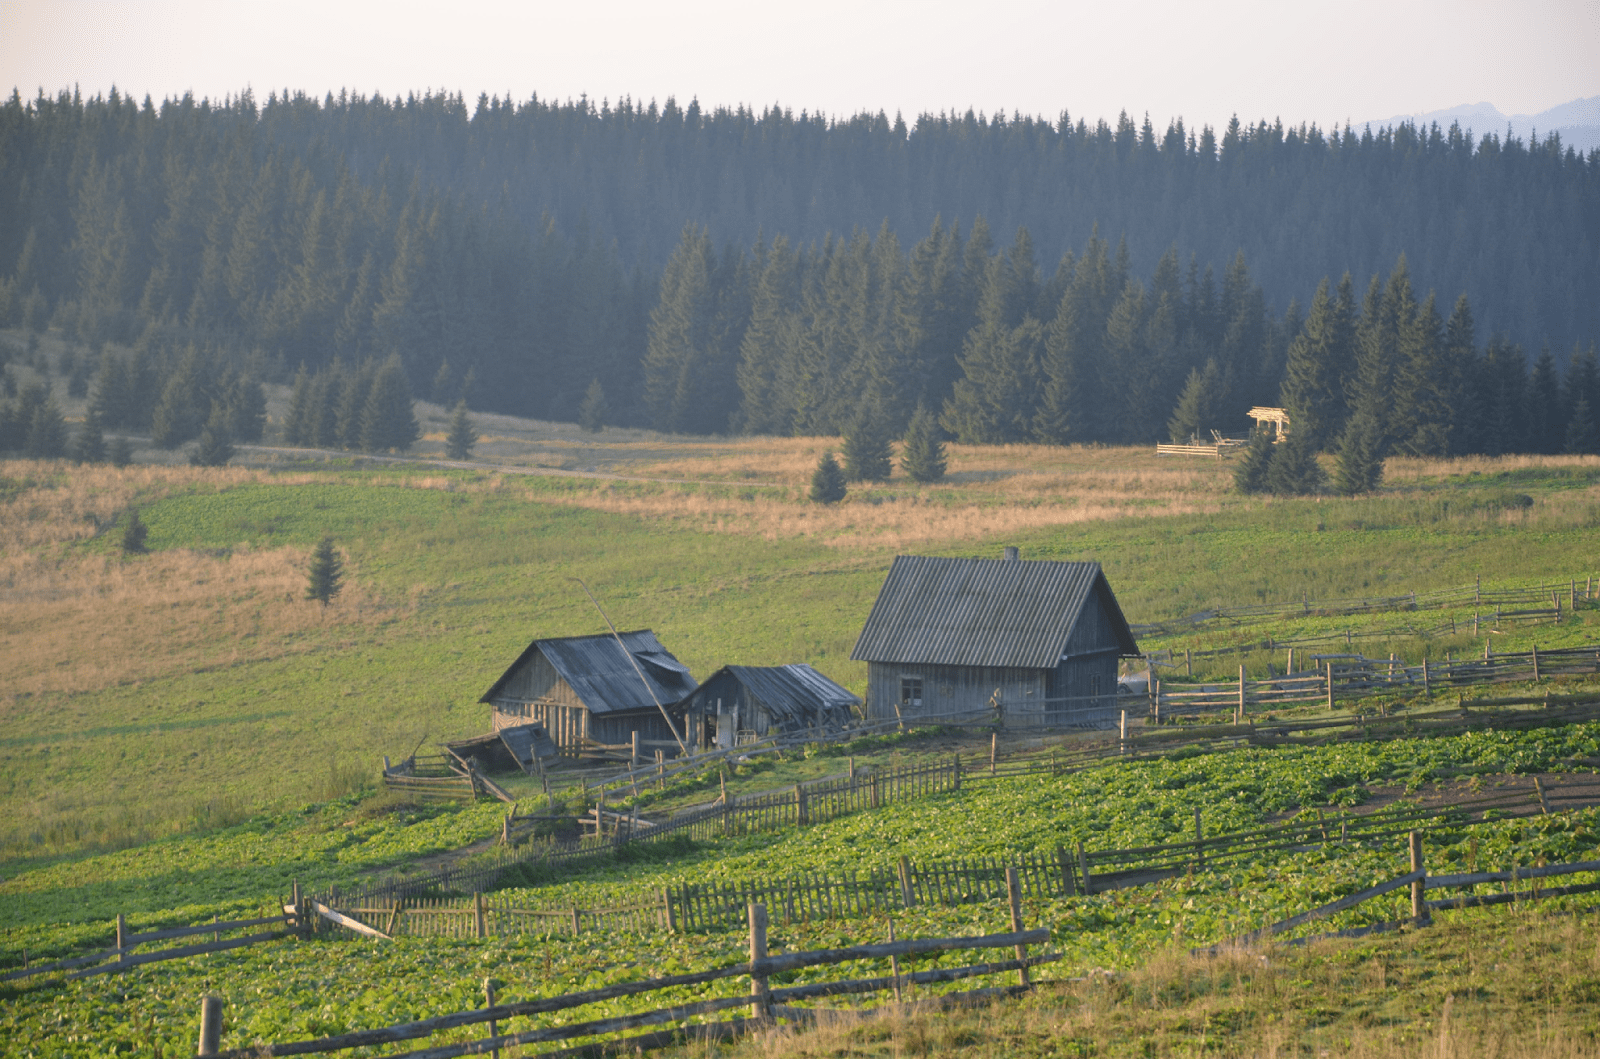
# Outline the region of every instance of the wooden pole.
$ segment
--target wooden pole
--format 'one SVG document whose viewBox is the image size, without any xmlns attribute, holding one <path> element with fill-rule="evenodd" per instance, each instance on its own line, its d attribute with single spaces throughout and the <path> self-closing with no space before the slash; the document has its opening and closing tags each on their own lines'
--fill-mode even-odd
<svg viewBox="0 0 1600 1059">
<path fill-rule="evenodd" d="M 1197 867 L 1204 869 L 1204 856 L 1202 846 L 1203 839 L 1202 816 L 1200 807 L 1195 807 L 1194 812 L 1194 824 Z"/>
<path fill-rule="evenodd" d="M 483 985 L 486 1008 L 493 1008 L 496 1004 L 496 992 L 493 978 L 484 978 Z M 490 1038 L 499 1036 L 497 1020 L 491 1019 L 488 1024 L 488 1030 Z M 497 1047 L 491 1050 L 492 1059 L 498 1059 L 500 1052 Z"/>
<path fill-rule="evenodd" d="M 1246 677 L 1245 666 L 1241 663 L 1239 667 L 1239 678 L 1238 705 L 1235 723 L 1242 724 L 1246 713 Z"/>
<path fill-rule="evenodd" d="M 763 903 L 748 902 L 747 911 L 749 931 L 749 949 L 752 968 L 751 979 L 751 1018 L 764 1019 L 770 1017 L 770 1005 L 768 977 L 754 973 L 755 964 L 767 958 L 767 913 Z"/>
<path fill-rule="evenodd" d="M 903 1002 L 901 971 L 897 955 L 891 955 L 891 970 L 896 1004 Z M 888 918 L 887 940 L 891 943 L 897 941 L 892 916 Z"/>
<path fill-rule="evenodd" d="M 1010 915 L 1013 932 L 1022 932 L 1021 888 L 1018 871 L 1015 865 L 1007 865 L 1006 870 L 1006 882 Z M 1015 946 L 1016 960 L 1023 961 L 1023 966 L 1019 969 L 1021 985 L 1025 988 L 1030 986 L 1029 972 L 1026 963 L 1026 946 L 1019 944 Z"/>
<path fill-rule="evenodd" d="M 1537 645 L 1535 644 L 1532 649 L 1533 678 L 1536 683 L 1541 680 Z"/>
<path fill-rule="evenodd" d="M 1546 815 L 1550 814 L 1550 808 L 1542 782 L 1540 777 L 1534 776 L 1534 782 L 1535 788 L 1541 807 L 1542 813 Z"/>
<path fill-rule="evenodd" d="M 1334 694 L 1333 661 L 1326 662 L 1327 700 L 1327 707 L 1331 712 L 1334 708 Z"/>
<path fill-rule="evenodd" d="M 1126 755 L 1127 751 L 1127 711 L 1124 709 L 1120 711 L 1119 728 L 1119 754 Z"/>
<path fill-rule="evenodd" d="M 124 962 L 127 958 L 127 933 L 125 917 L 123 913 L 119 912 L 116 917 L 115 923 L 116 947 L 118 951 L 117 962 Z"/>
<path fill-rule="evenodd" d="M 475 891 L 474 896 L 474 913 L 476 937 L 481 940 L 487 936 L 484 897 L 482 891 Z"/>
<path fill-rule="evenodd" d="M 208 995 L 202 998 L 200 1026 L 197 1055 L 202 1056 L 214 1056 L 220 1051 L 220 1041 L 222 1025 L 222 998 L 214 995 Z"/>
<path fill-rule="evenodd" d="M 1056 848 L 1056 857 L 1062 877 L 1063 892 L 1067 897 L 1076 895 L 1077 888 L 1074 882 L 1070 858 L 1065 848 L 1058 844 Z"/>
<path fill-rule="evenodd" d="M 1412 881 L 1411 887 L 1412 919 L 1417 922 L 1425 922 L 1428 918 L 1425 897 L 1426 882 L 1423 878 Z M 1408 834 L 1411 872 L 1423 871 L 1424 865 L 1421 832 L 1413 831 Z"/>
<path fill-rule="evenodd" d="M 1427 696 L 1431 694 L 1429 678 L 1428 659 L 1424 656 L 1422 663 L 1422 676 L 1424 695 Z"/>
<path fill-rule="evenodd" d="M 996 774 L 997 762 L 997 748 L 998 732 L 991 732 L 990 768 L 991 777 Z"/>
<path fill-rule="evenodd" d="M 1088 895 L 1094 893 L 1085 849 L 1083 844 L 1080 840 L 1077 844 L 1077 851 L 1079 863 L 1079 869 L 1084 893 Z"/>
<path fill-rule="evenodd" d="M 1192 678 L 1192 660 L 1190 648 L 1185 648 L 1185 661 L 1186 677 Z"/>
<path fill-rule="evenodd" d="M 662 903 L 664 911 L 664 924 L 668 933 L 677 933 L 675 910 L 672 902 L 670 888 L 662 888 Z"/>
<path fill-rule="evenodd" d="M 914 907 L 916 902 L 914 889 L 912 883 L 910 862 L 907 856 L 900 856 L 898 864 L 899 877 L 903 907 L 908 908 Z"/>
</svg>

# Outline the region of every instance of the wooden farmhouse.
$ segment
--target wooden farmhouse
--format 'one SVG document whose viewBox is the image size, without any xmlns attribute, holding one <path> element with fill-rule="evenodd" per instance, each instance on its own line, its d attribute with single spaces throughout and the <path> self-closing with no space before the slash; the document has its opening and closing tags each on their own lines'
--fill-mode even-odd
<svg viewBox="0 0 1600 1059">
<path fill-rule="evenodd" d="M 642 742 L 659 744 L 675 753 L 678 746 L 659 706 L 672 707 L 698 686 L 689 671 L 647 629 L 627 633 L 534 640 L 479 700 L 491 705 L 494 730 L 534 723 L 540 724 L 563 752 L 577 752 L 587 742 L 614 745 L 629 742 L 634 731 Z"/>
<path fill-rule="evenodd" d="M 1138 646 L 1098 562 L 1021 561 L 1015 548 L 1007 548 L 1004 559 L 896 557 L 850 657 L 869 664 L 866 714 L 874 719 L 967 712 L 987 707 L 996 696 L 1010 708 L 1060 713 L 1105 707 L 1116 703 L 1119 658 L 1139 656 Z"/>
<path fill-rule="evenodd" d="M 691 743 L 703 748 L 736 746 L 737 742 L 763 738 L 770 734 L 839 730 L 853 719 L 852 709 L 861 703 L 861 699 L 804 663 L 772 667 L 724 666 L 693 691 L 681 704 L 692 736 Z"/>
</svg>

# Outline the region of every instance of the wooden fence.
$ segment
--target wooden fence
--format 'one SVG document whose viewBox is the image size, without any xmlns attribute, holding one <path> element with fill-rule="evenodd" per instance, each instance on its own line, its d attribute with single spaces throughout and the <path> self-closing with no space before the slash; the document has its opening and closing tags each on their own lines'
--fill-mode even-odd
<svg viewBox="0 0 1600 1059">
<path fill-rule="evenodd" d="M 737 926 L 749 902 L 764 903 L 785 925 L 892 913 L 921 905 L 953 905 L 1004 898 L 1013 872 L 1024 895 L 1045 898 L 1068 897 L 1147 885 L 1206 869 L 1330 845 L 1380 842 L 1398 834 L 1456 828 L 1497 816 L 1549 814 L 1600 802 L 1600 786 L 1547 788 L 1537 779 L 1532 790 L 1499 791 L 1442 808 L 1402 804 L 1371 813 L 1314 809 L 1270 826 L 1206 836 L 1201 812 L 1196 812 L 1193 839 L 1137 848 L 1090 850 L 1082 846 L 999 856 L 951 858 L 917 862 L 908 858 L 831 876 L 819 873 L 675 885 L 646 893 L 622 891 L 598 908 L 475 895 L 470 900 L 398 899 L 379 905 L 367 895 L 338 904 L 343 913 L 387 934 L 481 937 L 490 934 L 577 934 L 583 931 L 717 931 Z M 1029 774 L 1012 767 L 1001 767 L 996 776 Z M 988 778 L 988 773 L 973 771 L 972 780 Z"/>
<path fill-rule="evenodd" d="M 1262 679 L 1248 679 L 1241 665 L 1237 682 L 1192 685 L 1157 679 L 1152 682 L 1143 704 L 1148 715 L 1158 721 L 1182 715 L 1227 712 L 1242 722 L 1250 713 L 1293 705 L 1323 704 L 1333 709 L 1338 701 L 1390 694 L 1430 695 L 1437 691 L 1569 675 L 1585 675 L 1600 672 L 1600 644 L 1499 654 L 1487 649 L 1483 658 L 1448 658 L 1409 666 L 1394 658 L 1372 659 L 1357 655 L 1310 655 L 1306 660 L 1318 663 L 1318 669 Z"/>
<path fill-rule="evenodd" d="M 852 769 L 846 774 L 745 796 L 723 796 L 714 802 L 691 808 L 648 827 L 623 814 L 599 812 L 596 817 L 600 833 L 574 841 L 527 841 L 518 853 L 510 821 L 502 834 L 512 841 L 498 850 L 495 861 L 464 868 L 447 867 L 433 872 L 389 880 L 342 900 L 361 904 L 386 903 L 443 892 L 468 892 L 494 889 L 502 875 L 511 867 L 546 868 L 605 855 L 630 842 L 657 842 L 677 837 L 702 840 L 750 834 L 824 822 L 852 812 L 959 789 L 963 770 L 959 759 L 887 769 Z M 521 834 L 557 819 L 576 823 L 584 818 L 537 816 L 518 817 L 517 830 Z"/>
<path fill-rule="evenodd" d="M 1471 585 L 1421 594 L 1413 592 L 1393 596 L 1299 601 L 1219 607 L 1167 622 L 1130 624 L 1131 631 L 1138 637 L 1166 637 L 1218 625 L 1236 627 L 1298 617 L 1330 617 L 1406 611 L 1494 607 L 1501 619 L 1518 614 L 1518 608 L 1557 611 L 1564 601 L 1569 613 L 1580 602 L 1594 602 L 1600 587 L 1593 575 L 1558 582 L 1484 589 L 1480 579 Z"/>
<path fill-rule="evenodd" d="M 315 1054 L 422 1039 L 441 1031 L 488 1023 L 487 1038 L 401 1053 L 407 1059 L 444 1059 L 576 1038 L 603 1036 L 645 1026 L 682 1023 L 711 1014 L 745 1008 L 750 1016 L 729 1021 L 685 1025 L 681 1030 L 658 1032 L 607 1043 L 626 1053 L 672 1044 L 686 1036 L 726 1037 L 752 1026 L 769 1025 L 777 1018 L 803 1022 L 816 1017 L 819 1009 L 794 1006 L 828 996 L 891 992 L 900 1000 L 908 988 L 1015 972 L 1021 984 L 942 996 L 942 1002 L 984 999 L 1031 989 L 1030 968 L 1060 960 L 1059 953 L 1028 954 L 1028 947 L 1048 943 L 1048 929 L 1023 929 L 1020 888 L 1014 884 L 1007 890 L 1011 932 L 980 936 L 895 940 L 891 923 L 889 942 L 774 955 L 767 948 L 767 910 L 757 902 L 746 906 L 750 956 L 748 962 L 699 972 L 622 983 L 567 995 L 499 1004 L 489 988 L 486 1007 L 377 1029 L 349 1032 L 313 1040 L 257 1045 L 220 1052 L 216 1047 L 220 1011 L 203 1015 L 200 1054 L 236 1059 L 252 1059 L 261 1054 L 280 1056 Z M 748 978 L 748 987 L 733 994 L 657 1010 L 564 1025 L 500 1033 L 502 1023 L 673 988 L 704 985 L 733 978 Z M 890 975 L 772 988 L 770 979 L 778 974 L 857 961 L 889 961 Z M 902 968 L 900 961 L 937 953 L 1008 948 L 1015 959 L 915 972 Z"/>
<path fill-rule="evenodd" d="M 24 953 L 24 967 L 0 973 L 0 981 L 12 981 L 45 974 L 61 974 L 68 980 L 118 972 L 138 966 L 213 952 L 225 951 L 276 939 L 286 935 L 284 929 L 260 932 L 241 937 L 222 938 L 223 934 L 293 922 L 294 917 L 288 914 L 225 922 L 215 920 L 211 923 L 139 932 L 129 930 L 124 915 L 119 913 L 112 925 L 113 939 L 110 947 L 43 963 L 30 964 Z M 211 941 L 154 951 L 136 951 L 149 943 L 207 934 L 214 936 Z"/>
<path fill-rule="evenodd" d="M 385 757 L 382 780 L 386 789 L 400 791 L 417 798 L 474 802 L 481 794 L 515 804 L 515 798 L 447 747 L 446 754 L 413 756 L 393 767 Z"/>
</svg>

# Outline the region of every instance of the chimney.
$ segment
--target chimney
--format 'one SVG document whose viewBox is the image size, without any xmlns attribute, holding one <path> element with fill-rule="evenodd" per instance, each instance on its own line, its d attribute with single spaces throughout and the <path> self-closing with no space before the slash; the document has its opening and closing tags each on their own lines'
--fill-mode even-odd
<svg viewBox="0 0 1600 1059">
<path fill-rule="evenodd" d="M 1007 561 L 1017 561 L 1020 557 L 1019 549 L 1014 546 L 1008 546 L 1004 548 L 1003 558 Z"/>
</svg>

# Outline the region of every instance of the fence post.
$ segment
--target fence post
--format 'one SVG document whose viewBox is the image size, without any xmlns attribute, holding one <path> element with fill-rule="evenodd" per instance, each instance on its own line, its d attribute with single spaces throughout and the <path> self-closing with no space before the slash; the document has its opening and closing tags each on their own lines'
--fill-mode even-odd
<svg viewBox="0 0 1600 1059">
<path fill-rule="evenodd" d="M 202 997 L 200 1026 L 197 1055 L 202 1056 L 213 1056 L 219 1052 L 222 1023 L 222 998 L 213 994 Z"/>
<path fill-rule="evenodd" d="M 1006 881 L 1011 922 L 1013 932 L 1021 932 L 1023 928 L 1021 904 L 1021 888 L 1017 867 L 1009 864 L 1006 869 Z M 1025 988 L 1030 987 L 1030 978 L 1026 960 L 1026 946 L 1019 944 L 1015 946 L 1016 960 L 1023 962 L 1019 971 L 1021 985 Z"/>
<path fill-rule="evenodd" d="M 1085 850 L 1083 843 L 1079 840 L 1077 847 L 1080 874 L 1083 886 L 1083 890 L 1086 895 L 1093 894 L 1092 882 Z"/>
<path fill-rule="evenodd" d="M 1076 892 L 1070 858 L 1064 847 L 1058 844 L 1055 849 L 1056 857 L 1061 873 L 1064 896 L 1075 896 Z"/>
<path fill-rule="evenodd" d="M 1422 661 L 1422 678 L 1424 693 L 1425 697 L 1431 695 L 1428 662 L 1425 655 Z"/>
<path fill-rule="evenodd" d="M 1326 679 L 1327 683 L 1327 707 L 1331 712 L 1334 708 L 1334 692 L 1333 661 L 1326 661 L 1327 673 Z"/>
<path fill-rule="evenodd" d="M 1535 643 L 1532 648 L 1533 679 L 1536 683 L 1541 680 L 1537 645 Z"/>
<path fill-rule="evenodd" d="M 757 964 L 767 959 L 767 914 L 764 905 L 753 901 L 747 907 L 751 969 L 751 1017 L 764 1020 L 770 1016 L 770 1004 L 768 980 L 766 975 L 756 973 Z"/>
<path fill-rule="evenodd" d="M 640 765 L 639 748 L 639 734 L 637 730 L 632 730 L 630 734 L 630 769 L 635 769 Z"/>
<path fill-rule="evenodd" d="M 1425 878 L 1412 881 L 1411 888 L 1412 920 L 1417 923 L 1423 923 L 1429 921 L 1424 897 L 1426 885 Z M 1413 831 L 1408 835 L 1411 871 L 1416 872 L 1424 869 L 1421 832 Z"/>
<path fill-rule="evenodd" d="M 303 936 L 305 932 L 305 920 L 303 914 L 304 910 L 300 886 L 297 879 L 292 881 L 291 900 L 292 914 L 292 924 L 296 931 Z"/>
<path fill-rule="evenodd" d="M 476 936 L 479 940 L 486 938 L 486 917 L 483 892 L 475 890 L 474 897 L 474 915 Z"/>
<path fill-rule="evenodd" d="M 891 954 L 891 972 L 896 1003 L 903 1001 L 901 974 L 898 956 Z M 888 920 L 887 939 L 889 943 L 893 943 L 897 940 L 892 915 Z"/>
<path fill-rule="evenodd" d="M 127 934 L 125 915 L 120 911 L 115 918 L 115 941 L 118 952 L 117 962 L 124 962 L 127 958 L 126 950 L 127 946 L 126 942 Z"/>
<path fill-rule="evenodd" d="M 953 769 L 953 789 L 957 791 L 961 790 L 961 777 L 962 769 L 961 765 L 960 754 L 958 753 L 954 756 Z"/>
<path fill-rule="evenodd" d="M 1192 663 L 1191 652 L 1189 648 L 1185 648 L 1185 661 L 1186 677 L 1192 678 Z"/>
<path fill-rule="evenodd" d="M 571 930 L 573 936 L 578 937 L 580 930 L 580 911 L 578 907 L 572 906 L 570 910 Z"/>
<path fill-rule="evenodd" d="M 795 789 L 795 795 L 797 810 L 797 826 L 806 826 L 808 822 L 807 803 L 803 784 L 797 783 Z"/>
<path fill-rule="evenodd" d="M 855 764 L 853 754 L 847 758 L 848 778 L 853 785 L 855 778 Z"/>
<path fill-rule="evenodd" d="M 1238 708 L 1235 723 L 1242 724 L 1246 713 L 1246 679 L 1245 666 L 1241 662 L 1239 670 Z"/>
<path fill-rule="evenodd" d="M 1161 711 L 1160 684 L 1160 680 L 1156 679 L 1154 683 L 1153 710 L 1154 723 L 1158 726 L 1162 724 Z"/>
<path fill-rule="evenodd" d="M 1127 755 L 1127 711 L 1124 709 L 1120 711 L 1119 726 L 1119 755 Z"/>
<path fill-rule="evenodd" d="M 485 998 L 486 1008 L 492 1008 L 496 1006 L 496 990 L 493 978 L 484 978 L 483 987 Z M 490 1038 L 499 1036 L 497 1020 L 491 1019 L 488 1024 L 488 1030 Z M 500 1051 L 497 1046 L 491 1050 L 491 1056 L 495 1059 L 499 1059 Z"/>
<path fill-rule="evenodd" d="M 1202 817 L 1200 807 L 1195 807 L 1194 812 L 1194 823 L 1197 866 L 1202 870 L 1204 866 L 1204 856 L 1202 847 L 1203 839 Z"/>
<path fill-rule="evenodd" d="M 997 760 L 997 746 L 998 732 L 991 732 L 990 767 L 990 773 L 992 777 L 996 774 Z"/>
<path fill-rule="evenodd" d="M 672 901 L 670 888 L 662 888 L 662 902 L 664 913 L 665 927 L 668 933 L 677 933 L 677 927 L 675 913 Z"/>
<path fill-rule="evenodd" d="M 910 863 L 907 857 L 901 856 L 898 863 L 899 877 L 903 907 L 908 908 L 914 907 L 916 901 L 912 881 Z"/>
</svg>

